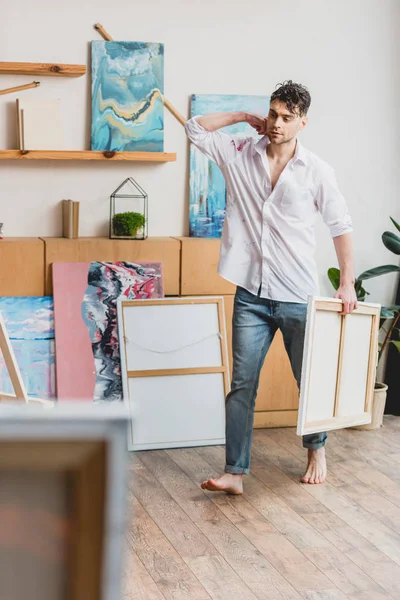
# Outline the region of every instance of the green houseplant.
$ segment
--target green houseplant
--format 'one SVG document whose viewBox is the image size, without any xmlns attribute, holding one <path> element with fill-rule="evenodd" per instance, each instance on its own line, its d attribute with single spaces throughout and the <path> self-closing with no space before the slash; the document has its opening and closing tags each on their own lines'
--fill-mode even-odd
<svg viewBox="0 0 400 600">
<path fill-rule="evenodd" d="M 112 220 L 114 235 L 124 237 L 130 237 L 134 238 L 137 236 L 137 232 L 144 227 L 146 220 L 144 215 L 140 213 L 136 212 L 124 212 L 122 213 L 118 213 L 114 215 Z"/>
<path fill-rule="evenodd" d="M 381 306 L 380 330 L 385 334 L 383 341 L 379 343 L 378 364 L 388 344 L 394 344 L 400 352 L 400 330 L 399 326 L 400 320 L 400 306 L 395 305 L 388 307 Z M 383 265 L 363 272 L 356 279 L 354 285 L 358 302 L 364 302 L 369 293 L 364 287 L 364 281 L 386 274 L 400 271 L 400 267 L 395 265 Z M 357 427 L 359 429 L 372 429 L 379 428 L 382 424 L 387 391 L 387 385 L 376 381 L 375 386 L 373 413 L 373 419 L 371 425 L 365 425 Z M 382 241 L 387 248 L 396 255 L 400 255 L 400 237 L 392 232 L 386 231 L 382 236 Z M 336 268 L 330 268 L 328 271 L 328 277 L 335 290 L 339 289 L 340 281 L 340 270 Z M 390 217 L 396 228 L 400 231 L 400 225 L 391 217 Z M 390 338 L 397 337 L 399 341 Z"/>
</svg>

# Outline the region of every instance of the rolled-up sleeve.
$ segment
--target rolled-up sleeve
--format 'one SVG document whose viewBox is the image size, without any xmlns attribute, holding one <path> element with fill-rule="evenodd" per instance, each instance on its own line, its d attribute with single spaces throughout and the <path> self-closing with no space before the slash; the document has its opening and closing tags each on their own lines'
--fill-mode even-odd
<svg viewBox="0 0 400 600">
<path fill-rule="evenodd" d="M 316 202 L 319 210 L 325 223 L 328 227 L 333 238 L 349 233 L 353 232 L 352 222 L 345 199 L 339 189 L 336 179 L 334 170 L 326 164 L 321 171 L 321 175 L 317 191 L 317 195 Z"/>
<path fill-rule="evenodd" d="M 186 134 L 191 142 L 204 154 L 220 167 L 222 167 L 236 159 L 237 153 L 242 150 L 243 146 L 248 138 L 246 135 L 230 135 L 219 130 L 213 131 L 208 131 L 201 126 L 198 122 L 200 115 L 190 119 L 185 125 Z"/>
</svg>

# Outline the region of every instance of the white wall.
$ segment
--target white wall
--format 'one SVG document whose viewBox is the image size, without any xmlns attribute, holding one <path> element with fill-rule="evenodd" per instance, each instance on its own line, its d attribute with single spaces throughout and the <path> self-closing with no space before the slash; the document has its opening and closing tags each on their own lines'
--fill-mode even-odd
<svg viewBox="0 0 400 600">
<path fill-rule="evenodd" d="M 101 39 L 92 27 L 99 21 L 115 39 L 165 42 L 165 95 L 184 115 L 188 115 L 189 97 L 192 93 L 270 94 L 277 82 L 290 78 L 308 85 L 312 95 L 309 123 L 302 135 L 302 143 L 333 165 L 354 219 L 357 271 L 399 260 L 384 248 L 380 240 L 381 232 L 390 227 L 389 214 L 400 220 L 400 157 L 398 108 L 400 91 L 399 66 L 400 42 L 396 40 L 400 9 L 399 0 L 285 0 L 247 0 L 244 4 L 227 0 L 179 1 L 143 0 L 111 2 L 93 0 L 58 2 L 53 0 L 1 1 L 0 54 L 2 61 L 89 63 L 89 40 Z M 188 234 L 188 148 L 182 127 L 167 111 L 165 117 L 165 150 L 178 152 L 178 162 L 156 165 L 131 163 L 127 164 L 32 162 L 0 162 L 0 221 L 4 222 L 6 236 L 56 236 L 61 234 L 60 199 L 71 198 L 81 201 L 81 235 L 107 235 L 109 195 L 126 176 L 133 176 L 149 194 L 149 232 L 151 236 Z M 68 130 L 68 148 L 88 149 L 90 132 L 90 67 L 88 76 L 75 79 L 42 77 L 40 89 L 22 92 L 30 95 L 62 98 Z M 0 148 L 15 148 L 15 95 L 0 96 Z M 318 261 L 323 294 L 332 293 L 326 278 L 327 268 L 336 264 L 332 243 L 323 224 L 318 230 Z M 391 302 L 397 277 L 390 275 L 367 284 L 373 301 Z M 0 89 L 33 81 L 31 76 L 0 76 Z"/>
</svg>

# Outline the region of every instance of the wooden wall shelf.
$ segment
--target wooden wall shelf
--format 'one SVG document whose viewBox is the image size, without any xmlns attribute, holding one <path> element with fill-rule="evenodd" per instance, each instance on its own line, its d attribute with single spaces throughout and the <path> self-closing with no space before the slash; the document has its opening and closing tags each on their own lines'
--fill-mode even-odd
<svg viewBox="0 0 400 600">
<path fill-rule="evenodd" d="M 61 64 L 55 63 L 36 63 L 14 62 L 0 62 L 0 74 L 34 75 L 66 77 L 78 77 L 86 74 L 86 65 Z"/>
<path fill-rule="evenodd" d="M 12 159 L 21 160 L 87 160 L 129 161 L 152 162 L 172 162 L 176 161 L 176 153 L 154 152 L 114 152 L 92 151 L 53 151 L 42 150 L 38 151 L 34 150 L 30 151 L 12 150 L 0 150 L 0 160 Z"/>
</svg>

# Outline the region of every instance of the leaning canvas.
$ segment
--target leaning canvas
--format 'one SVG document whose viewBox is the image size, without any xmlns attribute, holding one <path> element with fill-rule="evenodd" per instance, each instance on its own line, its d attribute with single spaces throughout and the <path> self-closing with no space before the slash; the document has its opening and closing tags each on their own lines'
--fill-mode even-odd
<svg viewBox="0 0 400 600">
<path fill-rule="evenodd" d="M 55 355 L 53 297 L 0 297 L 0 312 L 3 316 L 25 387 L 29 396 L 44 399 L 55 399 Z M 13 388 L 3 358 L 0 353 L 0 389 L 6 393 L 13 393 Z"/>
<path fill-rule="evenodd" d="M 122 387 L 116 305 L 118 298 L 131 299 L 161 298 L 164 294 L 161 263 L 95 262 L 78 262 L 74 263 L 53 263 L 53 279 L 57 366 L 57 397 L 60 402 L 89 400 L 102 401 L 122 401 Z"/>
<path fill-rule="evenodd" d="M 159 43 L 96 41 L 92 43 L 92 116 L 91 149 L 105 151 L 135 151 L 162 152 L 164 148 L 164 125 L 162 96 L 164 89 L 164 45 Z"/>
<path fill-rule="evenodd" d="M 205 156 L 192 144 L 190 150 L 190 192 L 189 229 L 191 237 L 221 238 L 222 230 L 225 216 L 226 198 L 226 189 L 224 177 L 219 167 Z M 217 112 L 243 111 L 263 115 L 267 115 L 269 108 L 269 96 L 219 95 L 200 95 L 194 94 L 191 99 L 191 117 Z M 255 130 L 244 122 L 222 129 L 228 133 L 235 134 L 245 134 L 250 136 L 259 137 Z"/>
<path fill-rule="evenodd" d="M 225 444 L 225 399 L 230 388 L 230 384 L 224 301 L 222 297 L 200 297 L 170 298 L 154 300 L 119 300 L 117 304 L 121 349 L 121 361 L 124 396 L 133 418 L 128 433 L 128 450 L 148 450 Z"/>
</svg>

